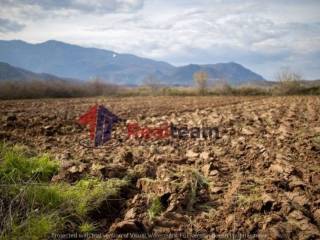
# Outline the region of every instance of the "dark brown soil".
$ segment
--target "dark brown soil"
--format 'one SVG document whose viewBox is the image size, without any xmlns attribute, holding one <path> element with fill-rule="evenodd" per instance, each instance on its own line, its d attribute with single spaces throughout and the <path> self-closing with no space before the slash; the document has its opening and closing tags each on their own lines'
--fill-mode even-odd
<svg viewBox="0 0 320 240">
<path fill-rule="evenodd" d="M 197 239 L 212 239 L 213 235 L 220 237 L 240 239 L 241 233 L 244 239 L 320 239 L 320 97 L 298 97 L 144 97 L 9 101 L 2 101 L 0 105 L 0 139 L 27 145 L 41 152 L 49 152 L 61 161 L 61 171 L 52 181 L 76 181 L 86 174 L 103 178 L 132 176 L 134 187 L 124 194 L 124 203 L 120 212 L 110 227 L 105 229 L 103 234 L 132 232 L 159 234 L 153 236 L 163 236 L 168 233 L 178 233 L 174 239 L 191 238 L 192 234 L 199 234 Z M 136 121 L 142 126 L 153 126 L 166 121 L 182 126 L 195 127 L 200 126 L 219 127 L 220 139 L 183 139 L 171 138 L 159 140 L 127 139 L 125 121 L 115 125 L 112 132 L 113 138 L 104 146 L 98 149 L 86 148 L 79 144 L 80 140 L 88 138 L 88 129 L 78 124 L 76 119 L 96 103 L 102 104 L 115 114 L 128 121 Z M 156 197 L 160 197 L 164 209 L 159 215 L 151 219 L 148 213 L 152 200 Z"/>
</svg>

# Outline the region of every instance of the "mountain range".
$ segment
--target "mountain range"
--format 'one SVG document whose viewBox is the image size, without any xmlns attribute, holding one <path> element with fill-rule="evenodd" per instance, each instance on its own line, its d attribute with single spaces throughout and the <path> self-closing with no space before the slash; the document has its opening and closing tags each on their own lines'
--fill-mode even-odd
<svg viewBox="0 0 320 240">
<path fill-rule="evenodd" d="M 265 82 L 262 76 L 248 69 L 237 63 L 232 62 L 201 65 L 196 64 L 192 64 L 184 66 L 174 66 L 168 63 L 140 57 L 130 54 L 117 53 L 112 51 L 94 48 L 88 48 L 52 40 L 37 44 L 32 44 L 19 40 L 14 40 L 8 41 L 0 40 L 0 61 L 11 65 L 18 68 L 19 77 L 25 76 L 26 78 L 39 77 L 47 79 L 54 78 L 67 78 L 83 80 L 88 80 L 94 78 L 99 78 L 114 83 L 130 85 L 137 85 L 143 83 L 146 79 L 151 78 L 155 79 L 160 83 L 170 85 L 193 85 L 193 73 L 201 70 L 208 73 L 209 79 L 214 80 L 223 80 L 233 85 L 238 85 L 245 84 L 249 82 Z M 7 77 L 17 78 L 17 75 L 11 75 L 6 72 Z M 2 63 L 0 70 L 5 68 Z"/>
</svg>

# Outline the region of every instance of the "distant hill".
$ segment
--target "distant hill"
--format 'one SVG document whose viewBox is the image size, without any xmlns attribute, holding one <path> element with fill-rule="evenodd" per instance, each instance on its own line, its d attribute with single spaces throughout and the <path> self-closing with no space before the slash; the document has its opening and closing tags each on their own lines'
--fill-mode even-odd
<svg viewBox="0 0 320 240">
<path fill-rule="evenodd" d="M 218 80 L 224 80 L 233 85 L 241 85 L 253 81 L 264 81 L 264 78 L 239 64 L 232 62 L 228 63 L 219 63 L 215 64 L 201 65 L 191 64 L 186 66 L 178 67 L 176 69 L 171 76 L 172 81 L 177 84 L 178 83 L 183 83 L 189 85 L 193 83 L 193 74 L 198 71 L 204 71 L 208 74 L 209 78 L 213 81 Z"/>
<path fill-rule="evenodd" d="M 69 78 L 85 80 L 92 78 L 99 77 L 114 83 L 131 85 L 140 84 L 151 75 L 163 84 L 188 85 L 193 84 L 193 74 L 197 71 L 202 70 L 206 71 L 211 79 L 223 79 L 229 83 L 235 85 L 243 84 L 249 81 L 264 81 L 263 77 L 240 65 L 234 62 L 203 65 L 190 64 L 186 66 L 176 67 L 168 63 L 140 57 L 130 54 L 121 54 L 111 51 L 94 48 L 86 48 L 57 41 L 51 40 L 43 43 L 35 44 L 30 44 L 20 40 L 6 41 L 0 40 L 0 61 L 6 62 L 12 65 L 38 73 L 44 72 L 65 78 Z"/>
<path fill-rule="evenodd" d="M 50 74 L 42 73 L 40 74 L 29 71 L 26 70 L 21 68 L 15 67 L 7 63 L 1 62 L 0 63 L 0 81 L 8 80 L 15 81 L 44 80 L 48 80 L 48 81 L 52 80 L 57 81 L 64 81 L 68 79 L 63 79 Z"/>
</svg>

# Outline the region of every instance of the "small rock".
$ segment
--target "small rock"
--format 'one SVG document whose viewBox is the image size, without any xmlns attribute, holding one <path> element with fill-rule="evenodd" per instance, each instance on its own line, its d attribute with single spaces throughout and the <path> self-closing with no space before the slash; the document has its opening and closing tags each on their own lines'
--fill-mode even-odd
<svg viewBox="0 0 320 240">
<path fill-rule="evenodd" d="M 295 210 L 293 211 L 289 214 L 290 219 L 291 218 L 293 218 L 297 220 L 301 220 L 305 218 L 304 214 L 300 211 L 299 210 Z"/>
<path fill-rule="evenodd" d="M 251 127 L 245 127 L 247 128 L 242 128 L 242 132 L 241 130 L 242 134 L 249 136 L 254 135 L 254 129 Z"/>
<path fill-rule="evenodd" d="M 221 187 L 214 187 L 210 189 L 210 192 L 215 194 L 222 193 L 223 192 L 223 188 Z"/>
<path fill-rule="evenodd" d="M 131 209 L 127 211 L 124 217 L 125 220 L 131 219 L 135 219 L 137 215 L 137 209 L 135 208 L 131 208 Z"/>
<path fill-rule="evenodd" d="M 69 168 L 68 167 L 68 171 L 72 173 L 80 172 L 79 171 L 79 170 L 78 166 L 73 166 Z"/>
<path fill-rule="evenodd" d="M 210 176 L 215 176 L 219 174 L 219 171 L 217 170 L 213 170 L 210 172 Z"/>
<path fill-rule="evenodd" d="M 283 167 L 281 165 L 277 164 L 272 164 L 269 169 L 271 171 L 277 173 L 283 173 L 284 171 Z"/>
<path fill-rule="evenodd" d="M 194 151 L 190 150 L 189 149 L 186 153 L 186 157 L 191 158 L 195 158 L 199 157 L 199 153 L 195 153 Z"/>
</svg>

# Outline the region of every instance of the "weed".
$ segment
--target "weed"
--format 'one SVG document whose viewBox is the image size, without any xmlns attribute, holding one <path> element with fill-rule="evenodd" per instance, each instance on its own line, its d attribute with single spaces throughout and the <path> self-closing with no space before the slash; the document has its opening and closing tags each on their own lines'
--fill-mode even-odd
<svg viewBox="0 0 320 240">
<path fill-rule="evenodd" d="M 97 179 L 85 179 L 81 180 L 73 186 L 65 187 L 63 195 L 64 193 L 65 198 L 70 200 L 74 209 L 75 209 L 76 213 L 81 216 L 85 216 L 88 212 L 92 211 L 100 206 L 109 198 L 114 197 L 118 197 L 119 199 L 120 190 L 124 187 L 128 185 L 128 181 L 120 179 L 110 179 L 107 181 L 101 181 Z"/>
<path fill-rule="evenodd" d="M 196 203 L 197 199 L 197 192 L 202 188 L 207 188 L 208 186 L 208 180 L 201 174 L 197 171 L 196 170 L 187 168 L 184 172 L 184 173 L 186 176 L 190 188 L 189 197 L 188 195 L 189 200 L 187 205 L 187 209 L 190 210 L 194 209 L 193 208 L 193 205 Z"/>
<path fill-rule="evenodd" d="M 160 215 L 160 213 L 164 210 L 164 206 L 163 206 L 159 197 L 155 197 L 157 198 L 154 198 L 151 202 L 150 208 L 148 210 L 148 214 L 150 219 L 153 220 L 156 216 Z"/>
<path fill-rule="evenodd" d="M 79 226 L 79 229 L 82 234 L 83 233 L 91 233 L 95 231 L 96 230 L 96 226 L 93 223 L 85 222 L 83 223 Z"/>
</svg>

